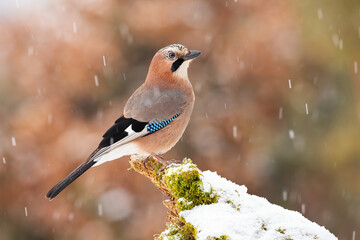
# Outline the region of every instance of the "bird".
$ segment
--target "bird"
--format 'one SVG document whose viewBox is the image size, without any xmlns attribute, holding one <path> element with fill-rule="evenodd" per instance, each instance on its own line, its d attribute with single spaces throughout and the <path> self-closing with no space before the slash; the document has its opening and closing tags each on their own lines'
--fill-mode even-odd
<svg viewBox="0 0 360 240">
<path fill-rule="evenodd" d="M 188 73 L 188 68 L 190 63 L 201 54 L 201 51 L 195 50 L 190 50 L 182 44 L 172 44 L 158 50 L 150 62 L 149 69 L 144 83 L 132 94 L 126 103 L 122 114 L 108 130 L 104 133 L 98 146 L 89 156 L 86 160 L 61 181 L 57 184 L 46 194 L 46 198 L 52 200 L 71 183 L 92 167 L 100 165 L 106 162 L 114 160 L 127 155 L 138 155 L 146 157 L 153 156 L 157 157 L 169 151 L 181 138 L 189 122 L 194 106 L 195 97 L 192 85 L 189 80 Z"/>
</svg>

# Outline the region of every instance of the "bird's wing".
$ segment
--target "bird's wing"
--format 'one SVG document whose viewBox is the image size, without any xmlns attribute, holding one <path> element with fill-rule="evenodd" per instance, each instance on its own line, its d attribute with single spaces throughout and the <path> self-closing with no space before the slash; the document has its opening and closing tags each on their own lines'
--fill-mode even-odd
<svg viewBox="0 0 360 240">
<path fill-rule="evenodd" d="M 143 84 L 130 98 L 127 103 L 124 110 L 124 116 L 119 117 L 115 122 L 105 133 L 98 147 L 88 158 L 88 159 L 72 172 L 64 179 L 56 185 L 47 193 L 46 197 L 52 199 L 57 196 L 60 192 L 86 171 L 97 163 L 101 157 L 119 147 L 136 139 L 158 131 L 173 121 L 181 114 L 186 102 L 186 95 L 178 89 L 162 89 L 155 87 L 145 87 Z"/>
<path fill-rule="evenodd" d="M 148 122 L 141 122 L 136 120 L 132 118 L 126 118 L 123 116 L 117 119 L 113 125 L 107 130 L 103 136 L 103 138 L 98 147 L 100 149 L 109 147 L 110 149 L 115 147 L 113 145 L 121 145 L 140 137 L 141 137 L 147 134 L 146 127 L 148 124 Z"/>
<path fill-rule="evenodd" d="M 148 122 L 140 122 L 136 120 L 122 116 L 118 119 L 115 122 L 105 133 L 102 140 L 99 145 L 97 149 L 90 155 L 86 161 L 79 166 L 65 178 L 51 189 L 45 196 L 51 200 L 55 197 L 65 188 L 86 171 L 91 167 L 97 163 L 97 161 L 100 157 L 118 147 L 135 139 L 146 135 L 151 132 L 147 130 Z"/>
<path fill-rule="evenodd" d="M 158 87 L 142 85 L 141 87 L 137 89 L 134 93 L 129 99 L 124 109 L 124 116 L 127 118 L 131 118 L 136 119 L 139 121 L 147 122 L 151 122 L 155 120 L 163 121 L 167 120 L 171 118 L 177 114 L 182 113 L 187 101 L 188 97 L 184 92 L 178 89 L 166 89 Z"/>
</svg>

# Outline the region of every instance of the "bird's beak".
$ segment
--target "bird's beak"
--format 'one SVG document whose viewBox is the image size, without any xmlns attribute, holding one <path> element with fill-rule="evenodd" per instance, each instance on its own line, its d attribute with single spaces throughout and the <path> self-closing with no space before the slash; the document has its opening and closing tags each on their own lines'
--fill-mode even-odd
<svg viewBox="0 0 360 240">
<path fill-rule="evenodd" d="M 200 56 L 201 52 L 201 51 L 194 50 L 190 50 L 189 52 L 190 53 L 184 56 L 183 57 L 183 58 L 186 62 L 186 60 L 190 60 L 195 58 L 199 56 Z"/>
</svg>

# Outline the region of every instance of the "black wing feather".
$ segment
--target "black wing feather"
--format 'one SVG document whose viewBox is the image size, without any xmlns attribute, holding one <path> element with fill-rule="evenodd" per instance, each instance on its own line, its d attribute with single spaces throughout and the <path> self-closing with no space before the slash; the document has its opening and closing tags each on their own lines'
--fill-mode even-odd
<svg viewBox="0 0 360 240">
<path fill-rule="evenodd" d="M 122 116 L 115 121 L 114 125 L 109 128 L 105 133 L 103 136 L 103 140 L 99 144 L 98 148 L 102 148 L 107 147 L 117 142 L 127 136 L 128 136 L 128 133 L 124 130 L 127 129 L 131 124 L 132 126 L 132 130 L 136 132 L 139 132 L 143 130 L 148 123 L 149 122 L 141 122 L 131 118 L 126 118 Z"/>
<path fill-rule="evenodd" d="M 142 131 L 148 123 L 146 122 L 140 122 L 134 119 L 130 118 L 126 118 L 123 116 L 115 121 L 114 125 L 107 130 L 103 136 L 103 138 L 98 147 L 88 158 L 86 161 L 79 166 L 65 178 L 53 187 L 45 196 L 51 200 L 54 198 L 63 190 L 70 184 L 79 177 L 96 163 L 94 160 L 106 150 L 111 145 L 129 135 L 125 130 L 132 124 L 132 131 L 138 132 Z"/>
</svg>

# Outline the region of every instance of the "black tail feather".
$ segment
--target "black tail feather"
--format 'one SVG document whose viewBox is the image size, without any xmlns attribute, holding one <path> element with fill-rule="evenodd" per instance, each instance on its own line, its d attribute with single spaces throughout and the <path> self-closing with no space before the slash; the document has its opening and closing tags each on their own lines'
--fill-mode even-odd
<svg viewBox="0 0 360 240">
<path fill-rule="evenodd" d="M 95 161 L 94 161 L 93 160 L 85 162 L 78 167 L 72 172 L 64 179 L 54 186 L 45 196 L 51 200 L 54 198 L 63 190 L 70 184 L 96 163 Z"/>
</svg>

